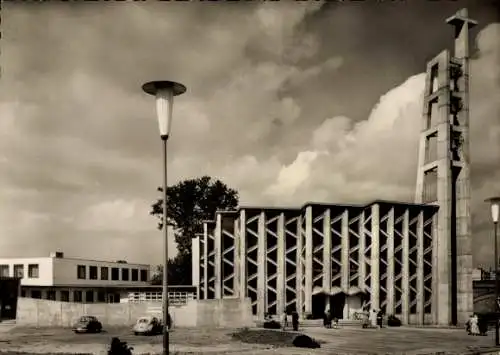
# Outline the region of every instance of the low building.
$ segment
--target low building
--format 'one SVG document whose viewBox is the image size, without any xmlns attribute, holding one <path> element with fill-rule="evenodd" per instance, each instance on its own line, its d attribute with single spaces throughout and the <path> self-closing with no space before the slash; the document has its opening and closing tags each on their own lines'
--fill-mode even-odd
<svg viewBox="0 0 500 355">
<path fill-rule="evenodd" d="M 21 291 L 20 297 L 27 297 L 60 301 L 92 303 L 97 302 L 106 302 L 113 303 L 128 299 L 128 290 L 150 286 L 150 265 L 129 263 L 125 261 L 117 261 L 113 262 L 74 258 L 66 258 L 62 252 L 53 252 L 48 257 L 26 258 L 0 258 L 0 277 L 20 278 Z"/>
</svg>

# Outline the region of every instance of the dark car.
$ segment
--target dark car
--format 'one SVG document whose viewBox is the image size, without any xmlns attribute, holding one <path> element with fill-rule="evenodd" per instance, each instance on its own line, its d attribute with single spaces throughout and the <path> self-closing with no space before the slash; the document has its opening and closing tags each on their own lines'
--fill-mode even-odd
<svg viewBox="0 0 500 355">
<path fill-rule="evenodd" d="M 74 333 L 97 333 L 101 332 L 102 328 L 102 325 L 95 316 L 82 316 L 79 320 L 75 325 L 73 329 Z"/>
</svg>

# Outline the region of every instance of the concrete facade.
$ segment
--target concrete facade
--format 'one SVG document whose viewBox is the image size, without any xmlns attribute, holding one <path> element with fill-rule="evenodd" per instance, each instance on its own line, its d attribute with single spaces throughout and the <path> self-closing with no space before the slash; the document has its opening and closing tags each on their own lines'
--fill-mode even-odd
<svg viewBox="0 0 500 355">
<path fill-rule="evenodd" d="M 469 113 L 468 84 L 469 76 L 468 30 L 477 23 L 468 18 L 467 10 L 463 9 L 446 21 L 454 27 L 455 35 L 455 47 L 453 55 L 448 50 L 444 50 L 427 64 L 427 70 L 422 121 L 422 131 L 420 137 L 419 159 L 415 203 L 433 203 L 439 206 L 437 217 L 437 232 L 434 244 L 437 255 L 440 282 L 436 301 L 442 310 L 436 322 L 443 325 L 465 323 L 473 309 L 472 272 L 472 247 L 470 201 Z"/>
<path fill-rule="evenodd" d="M 0 277 L 15 277 L 20 278 L 21 288 L 21 296 L 26 297 L 72 302 L 118 302 L 124 298 L 121 291 L 129 288 L 140 287 L 145 287 L 149 285 L 150 271 L 150 265 L 121 262 L 100 261 L 72 258 L 65 258 L 62 253 L 56 252 L 47 257 L 29 258 L 0 258 Z"/>
<path fill-rule="evenodd" d="M 262 319 L 266 313 L 280 314 L 286 309 L 296 310 L 301 316 L 322 312 L 329 307 L 338 318 L 355 318 L 359 312 L 375 309 L 399 316 L 403 323 L 446 325 L 465 323 L 473 309 L 471 216 L 470 209 L 469 105 L 468 94 L 469 67 L 468 32 L 477 22 L 468 19 L 467 10 L 463 9 L 445 21 L 455 28 L 455 48 L 453 54 L 446 49 L 428 63 L 420 139 L 415 204 L 379 201 L 366 205 L 307 204 L 301 208 L 289 209 L 258 207 L 217 213 L 215 220 L 204 223 L 204 235 L 193 240 L 193 278 L 202 298 L 251 297 L 253 314 Z"/>
<path fill-rule="evenodd" d="M 434 323 L 439 311 L 434 301 L 436 296 L 433 291 L 438 287 L 437 268 L 432 267 L 437 263 L 433 247 L 433 237 L 435 233 L 435 216 L 438 210 L 437 206 L 399 203 L 384 201 L 376 201 L 367 205 L 308 204 L 296 209 L 258 208 L 244 208 L 230 212 L 218 212 L 215 222 L 205 222 L 205 234 L 193 240 L 194 248 L 198 248 L 200 257 L 193 266 L 201 277 L 193 282 L 199 287 L 201 299 L 250 298 L 253 314 L 262 319 L 266 313 L 280 315 L 284 309 L 295 310 L 302 316 L 323 312 L 326 306 L 332 307 L 340 318 L 355 318 L 356 313 L 373 309 L 382 309 L 385 313 L 399 315 L 404 323 Z"/>
<path fill-rule="evenodd" d="M 98 304 L 85 304 L 20 298 L 17 305 L 17 315 L 16 324 L 28 326 L 47 327 L 71 327 L 82 315 L 92 315 L 97 317 L 103 325 L 104 330 L 108 326 L 116 326 L 133 325 L 139 317 L 151 314 L 162 318 L 160 302 L 144 303 Z M 250 327 L 254 325 L 251 312 L 250 300 L 231 299 L 202 301 L 190 300 L 184 305 L 169 308 L 174 327 Z"/>
</svg>

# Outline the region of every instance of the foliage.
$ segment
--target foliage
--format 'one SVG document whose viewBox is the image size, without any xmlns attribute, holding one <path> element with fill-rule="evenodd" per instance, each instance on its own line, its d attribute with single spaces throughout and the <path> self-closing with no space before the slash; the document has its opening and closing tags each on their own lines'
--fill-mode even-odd
<svg viewBox="0 0 500 355">
<path fill-rule="evenodd" d="M 389 315 L 387 319 L 387 325 L 391 327 L 397 327 L 401 326 L 402 323 L 400 319 L 399 319 L 394 315 Z"/>
<path fill-rule="evenodd" d="M 271 345 L 275 347 L 293 347 L 293 341 L 297 335 L 297 333 L 283 331 L 279 331 L 262 329 L 243 329 L 239 331 L 231 334 L 233 339 L 243 343 L 254 344 Z"/>
<path fill-rule="evenodd" d="M 209 175 L 197 178 L 184 180 L 167 188 L 167 224 L 173 227 L 175 239 L 177 244 L 178 254 L 175 258 L 169 261 L 169 284 L 191 284 L 191 251 L 192 239 L 203 232 L 203 221 L 213 220 L 216 212 L 236 209 L 238 205 L 238 194 L 236 190 L 230 188 L 220 180 L 213 180 Z M 151 206 L 150 214 L 159 219 L 158 228 L 163 229 L 163 196 Z M 164 192 L 160 186 L 157 191 Z"/>
<path fill-rule="evenodd" d="M 170 285 L 191 285 L 191 266 L 192 262 L 190 254 L 178 254 L 173 258 L 169 259 L 168 264 L 168 281 Z M 163 265 L 158 265 L 151 279 L 151 285 L 162 285 Z"/>
</svg>

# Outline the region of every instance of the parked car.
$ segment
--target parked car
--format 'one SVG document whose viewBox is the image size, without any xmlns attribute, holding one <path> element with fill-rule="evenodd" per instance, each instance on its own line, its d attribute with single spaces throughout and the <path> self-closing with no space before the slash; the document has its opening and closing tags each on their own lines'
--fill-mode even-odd
<svg viewBox="0 0 500 355">
<path fill-rule="evenodd" d="M 150 335 L 161 334 L 163 330 L 163 326 L 158 318 L 151 316 L 144 316 L 139 318 L 133 328 L 134 334 L 137 335 Z"/>
<path fill-rule="evenodd" d="M 101 332 L 102 328 L 102 325 L 95 316 L 82 316 L 79 320 L 75 325 L 73 329 L 74 333 L 97 333 Z"/>
</svg>

